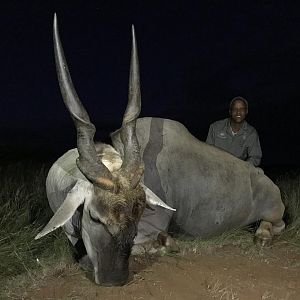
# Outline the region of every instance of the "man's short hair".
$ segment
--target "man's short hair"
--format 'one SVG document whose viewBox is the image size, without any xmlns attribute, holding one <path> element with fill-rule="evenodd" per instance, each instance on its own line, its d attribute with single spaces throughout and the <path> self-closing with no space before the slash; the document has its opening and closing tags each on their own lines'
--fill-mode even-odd
<svg viewBox="0 0 300 300">
<path fill-rule="evenodd" d="M 248 101 L 244 98 L 240 96 L 236 96 L 238 97 L 235 97 L 230 101 L 229 108 L 231 112 L 232 107 L 235 102 L 239 100 L 240 101 L 241 101 L 245 104 L 247 113 L 248 111 Z"/>
</svg>

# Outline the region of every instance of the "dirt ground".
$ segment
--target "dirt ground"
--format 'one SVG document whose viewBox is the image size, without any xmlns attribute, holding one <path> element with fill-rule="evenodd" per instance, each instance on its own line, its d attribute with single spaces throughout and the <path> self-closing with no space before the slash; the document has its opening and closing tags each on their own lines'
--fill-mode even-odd
<svg viewBox="0 0 300 300">
<path fill-rule="evenodd" d="M 238 299 L 245 300 L 267 299 L 272 300 L 285 300 L 300 299 L 300 248 L 284 247 L 269 248 L 256 252 L 243 250 L 233 246 L 225 246 L 219 249 L 202 253 L 189 253 L 172 256 L 154 256 L 132 257 L 130 263 L 130 270 L 131 274 L 128 284 L 122 287 L 104 287 L 98 286 L 91 281 L 91 276 L 79 269 L 70 268 L 69 272 L 59 272 L 28 288 L 20 299 L 74 299 L 127 300 L 131 299 L 140 300 L 144 299 L 169 300 L 217 299 L 228 300 Z"/>
</svg>

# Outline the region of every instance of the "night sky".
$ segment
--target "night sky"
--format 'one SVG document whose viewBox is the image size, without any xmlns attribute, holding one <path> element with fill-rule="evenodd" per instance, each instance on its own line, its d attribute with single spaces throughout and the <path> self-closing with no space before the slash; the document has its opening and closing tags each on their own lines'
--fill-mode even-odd
<svg viewBox="0 0 300 300">
<path fill-rule="evenodd" d="M 97 128 L 96 138 L 107 142 L 109 133 L 120 127 L 127 100 L 131 39 L 131 24 L 135 25 L 141 72 L 142 109 L 141 116 L 163 117 L 180 121 L 200 140 L 205 140 L 210 123 L 228 116 L 228 103 L 234 97 L 240 95 L 249 101 L 248 122 L 256 128 L 259 134 L 263 153 L 263 165 L 283 165 L 300 166 L 299 130 L 300 34 L 300 5 L 295 1 L 97 1 L 29 1 L 1 1 L 0 8 L 1 111 L 0 126 L 1 135 L 0 144 L 1 151 L 23 147 L 24 151 L 42 156 L 63 154 L 67 149 L 76 147 L 76 135 L 75 128 L 61 98 L 55 70 L 52 35 L 53 14 L 57 13 L 60 35 L 74 85 L 93 122 Z"/>
</svg>

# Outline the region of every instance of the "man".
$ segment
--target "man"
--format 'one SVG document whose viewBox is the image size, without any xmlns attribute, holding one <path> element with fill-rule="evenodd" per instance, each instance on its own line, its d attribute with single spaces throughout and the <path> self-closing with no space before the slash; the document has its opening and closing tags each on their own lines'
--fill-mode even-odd
<svg viewBox="0 0 300 300">
<path fill-rule="evenodd" d="M 229 106 L 229 113 L 230 117 L 216 122 L 210 125 L 206 143 L 213 145 L 222 149 L 241 159 L 250 163 L 257 167 L 260 164 L 262 155 L 258 134 L 254 127 L 247 123 L 245 119 L 248 112 L 248 104 L 247 100 L 240 96 L 232 99 Z"/>
</svg>

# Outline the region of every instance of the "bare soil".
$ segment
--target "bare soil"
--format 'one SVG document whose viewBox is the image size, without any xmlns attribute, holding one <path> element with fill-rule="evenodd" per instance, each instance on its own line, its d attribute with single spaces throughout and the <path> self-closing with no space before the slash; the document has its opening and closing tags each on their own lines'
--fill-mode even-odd
<svg viewBox="0 0 300 300">
<path fill-rule="evenodd" d="M 245 250 L 232 246 L 224 246 L 224 247 L 201 253 L 195 253 L 191 252 L 174 256 L 152 256 L 132 257 L 130 264 L 131 275 L 127 285 L 120 287 L 102 287 L 95 284 L 89 274 L 77 268 L 70 268 L 69 272 L 61 272 L 44 278 L 33 286 L 27 288 L 20 299 L 84 299 L 119 300 L 140 299 L 173 300 L 214 299 L 231 300 L 235 299 L 248 300 L 264 299 L 273 300 L 287 300 L 300 299 L 300 249 L 295 247 L 273 247 L 254 252 Z"/>
</svg>

